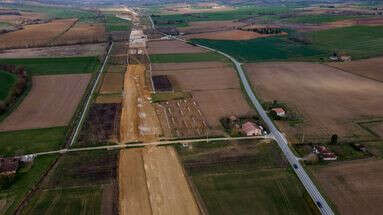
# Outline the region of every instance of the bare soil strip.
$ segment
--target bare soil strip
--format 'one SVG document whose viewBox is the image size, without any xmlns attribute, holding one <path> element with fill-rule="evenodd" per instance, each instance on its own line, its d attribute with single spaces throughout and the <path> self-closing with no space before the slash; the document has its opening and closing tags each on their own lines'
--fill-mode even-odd
<svg viewBox="0 0 383 215">
<path fill-rule="evenodd" d="M 42 128 L 67 125 L 75 111 L 77 106 L 81 99 L 90 79 L 91 74 L 77 74 L 75 75 L 58 75 L 36 76 L 32 76 L 33 86 L 29 94 L 15 111 L 3 121 L 0 124 L 0 131 L 21 130 L 25 129 Z"/>
<path fill-rule="evenodd" d="M 144 215 L 148 214 L 148 215 L 152 214 L 151 205 L 150 205 L 148 188 L 146 182 L 146 175 L 142 155 L 142 148 L 138 149 L 120 150 L 119 159 L 118 182 L 119 180 L 119 213 L 123 215 L 126 214 L 136 214 L 138 213 Z"/>
<path fill-rule="evenodd" d="M 138 139 L 138 125 L 137 106 L 137 102 L 138 94 L 132 75 L 132 71 L 131 73 L 133 67 L 129 67 L 131 68 L 125 73 L 124 82 L 124 87 L 122 105 L 122 112 L 120 124 L 120 142 L 125 143 L 123 142 L 134 141 Z"/>
<path fill-rule="evenodd" d="M 199 214 L 198 206 L 188 185 L 182 167 L 179 162 L 175 151 L 173 147 L 154 147 L 148 148 L 143 152 L 147 180 L 147 184 L 149 191 L 153 214 L 181 214 L 186 215 Z"/>
</svg>

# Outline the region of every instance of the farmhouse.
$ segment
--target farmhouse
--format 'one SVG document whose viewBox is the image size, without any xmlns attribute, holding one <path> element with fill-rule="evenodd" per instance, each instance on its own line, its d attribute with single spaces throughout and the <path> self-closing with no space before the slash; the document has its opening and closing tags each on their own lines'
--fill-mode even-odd
<svg viewBox="0 0 383 215">
<path fill-rule="evenodd" d="M 314 153 L 318 154 L 319 157 L 324 160 L 337 160 L 337 156 L 326 147 L 324 146 L 314 146 Z"/>
<path fill-rule="evenodd" d="M 242 125 L 242 130 L 246 135 L 247 136 L 252 136 L 261 135 L 263 129 L 259 126 L 252 122 L 247 122 L 243 124 Z"/>
<path fill-rule="evenodd" d="M 155 91 L 159 91 L 164 92 L 169 91 L 173 91 L 172 85 L 167 76 L 168 75 L 160 75 L 156 76 L 153 76 L 152 78 L 154 86 Z"/>
<path fill-rule="evenodd" d="M 20 159 L 18 158 L 0 158 L 0 175 L 2 175 L 6 176 L 15 174 L 17 170 L 19 167 L 20 163 Z"/>
<path fill-rule="evenodd" d="M 285 110 L 282 108 L 272 108 L 271 111 L 273 111 L 278 115 L 276 116 L 283 117 L 287 114 L 286 113 Z"/>
</svg>

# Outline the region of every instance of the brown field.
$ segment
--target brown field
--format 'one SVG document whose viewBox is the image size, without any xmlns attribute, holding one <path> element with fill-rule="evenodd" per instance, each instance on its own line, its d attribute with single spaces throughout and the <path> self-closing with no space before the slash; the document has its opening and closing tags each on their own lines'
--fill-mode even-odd
<svg viewBox="0 0 383 215">
<path fill-rule="evenodd" d="M 154 63 L 152 68 L 153 70 L 152 75 L 167 75 L 169 79 L 173 84 L 174 88 L 187 91 L 216 90 L 229 89 L 239 89 L 240 87 L 239 81 L 235 72 L 232 68 L 228 66 L 223 63 L 216 62 L 200 63 L 187 63 L 188 68 L 179 69 L 172 63 L 167 63 L 160 66 L 168 69 L 166 70 L 156 70 L 157 66 Z M 180 66 L 183 64 L 177 64 Z M 215 64 L 218 67 L 214 67 Z"/>
<path fill-rule="evenodd" d="M 152 214 L 152 211 L 149 196 L 149 192 L 148 187 L 146 181 L 146 175 L 144 167 L 143 157 L 142 153 L 143 149 L 139 148 L 139 149 L 120 150 L 119 157 L 118 173 L 119 189 L 119 214 L 123 215 L 130 214 L 137 214 L 138 212 L 143 215 L 148 215 Z"/>
<path fill-rule="evenodd" d="M 178 53 L 196 53 L 207 52 L 207 51 L 201 48 L 186 44 L 180 41 L 174 40 L 162 40 L 158 41 L 152 41 L 148 42 L 148 53 L 151 54 L 159 54 Z"/>
<path fill-rule="evenodd" d="M 343 139 L 347 140 L 364 139 L 369 139 L 374 137 L 369 132 L 361 128 L 355 121 L 360 120 L 383 116 L 383 110 L 381 107 L 383 95 L 383 86 L 381 83 L 367 79 L 329 67 L 325 65 L 308 63 L 262 63 L 258 64 L 249 64 L 245 66 L 257 94 L 263 101 L 271 101 L 275 100 L 286 103 L 292 110 L 300 115 L 304 117 L 304 122 L 299 126 L 292 127 L 285 123 L 280 123 L 282 130 L 286 132 L 290 138 L 297 138 L 304 133 L 306 141 L 322 141 L 327 140 L 331 135 L 336 134 Z"/>
<path fill-rule="evenodd" d="M 222 128 L 219 121 L 222 117 L 228 117 L 232 115 L 254 115 L 255 111 L 247 104 L 246 100 L 242 95 L 238 78 L 233 68 L 225 63 L 219 62 L 198 62 L 194 63 L 184 63 L 176 64 L 172 63 L 158 64 L 153 64 L 153 75 L 166 74 L 174 87 L 178 90 L 190 91 L 193 97 L 202 113 L 202 118 L 207 120 L 208 125 L 214 134 L 222 134 Z"/>
<path fill-rule="evenodd" d="M 227 30 L 231 30 L 241 26 L 245 25 L 244 23 L 233 21 L 201 21 L 197 22 L 189 22 L 187 27 L 178 27 L 177 29 L 181 32 L 186 34 L 195 33 L 200 33 L 211 32 Z"/>
<path fill-rule="evenodd" d="M 81 99 L 89 81 L 91 76 L 90 74 L 78 74 L 74 75 L 58 75 L 36 76 L 32 77 L 33 86 L 28 95 L 13 113 L 0 123 L 0 131 L 20 130 L 25 129 L 42 128 L 67 125 L 75 111 L 77 106 Z"/>
<path fill-rule="evenodd" d="M 364 125 L 378 136 L 381 138 L 383 138 L 383 120 L 381 121 L 367 123 Z"/>
<path fill-rule="evenodd" d="M 120 93 L 122 92 L 123 88 L 124 75 L 123 73 L 119 73 L 113 72 L 111 73 L 105 73 L 101 87 L 100 92 L 101 94 Z"/>
<path fill-rule="evenodd" d="M 54 20 L 48 23 L 42 24 L 37 24 L 25 26 L 25 29 L 21 30 L 0 35 L 0 49 L 21 48 L 35 47 L 48 45 L 53 39 L 61 34 L 71 27 L 76 20 L 77 19 L 64 19 L 60 20 Z"/>
<path fill-rule="evenodd" d="M 22 58 L 45 57 L 54 57 L 77 56 L 93 56 L 102 55 L 105 51 L 106 43 L 99 43 L 95 44 L 72 45 L 64 46 L 46 47 L 38 48 L 16 49 L 0 50 L 0 58 Z"/>
<path fill-rule="evenodd" d="M 29 12 L 20 12 L 21 15 L 1 15 L 0 18 L 0 22 L 4 22 L 16 25 L 18 24 L 22 24 L 24 21 L 29 20 L 44 19 L 49 18 L 44 14 Z"/>
<path fill-rule="evenodd" d="M 156 112 L 160 119 L 162 130 L 163 128 L 163 136 L 168 138 L 175 137 L 186 137 L 188 138 L 206 136 L 208 132 L 207 122 L 201 111 L 199 106 L 195 100 L 191 98 L 187 98 L 187 99 L 167 101 L 168 102 L 162 102 L 156 105 Z"/>
<path fill-rule="evenodd" d="M 205 39 L 220 40 L 248 40 L 257 38 L 274 36 L 276 35 L 270 34 L 262 34 L 255 32 L 246 31 L 238 30 L 227 30 L 229 31 L 210 32 L 206 33 L 190 34 L 185 36 L 186 39 L 199 38 Z"/>
<path fill-rule="evenodd" d="M 350 73 L 354 74 L 371 79 L 381 81 L 383 81 L 383 57 L 377 57 L 379 58 L 374 58 L 363 60 L 354 61 L 350 62 L 330 63 L 328 65 Z"/>
<path fill-rule="evenodd" d="M 53 42 L 53 44 L 67 44 L 88 43 L 94 43 L 105 42 L 105 28 L 103 24 L 98 24 L 80 23 L 78 21 L 75 25 L 62 35 Z"/>
<path fill-rule="evenodd" d="M 382 213 L 383 207 L 382 203 L 383 201 L 383 188 L 382 184 L 383 176 L 383 160 L 360 160 L 362 161 L 357 161 L 337 163 L 336 164 L 323 167 L 319 167 L 313 171 L 315 176 L 319 182 L 320 186 L 324 189 L 328 196 L 336 206 L 340 214 L 356 215 L 363 214 L 377 215 Z"/>
</svg>

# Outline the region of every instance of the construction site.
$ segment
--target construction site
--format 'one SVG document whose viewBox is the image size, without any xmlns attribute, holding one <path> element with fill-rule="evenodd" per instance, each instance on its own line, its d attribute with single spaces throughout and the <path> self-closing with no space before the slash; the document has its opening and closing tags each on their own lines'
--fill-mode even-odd
<svg viewBox="0 0 383 215">
<path fill-rule="evenodd" d="M 169 101 L 169 102 L 151 103 L 151 96 L 154 90 L 151 74 L 151 67 L 147 49 L 147 37 L 137 23 L 131 33 L 129 43 L 125 44 L 127 48 L 127 66 L 124 74 L 122 95 L 119 143 L 142 142 L 151 142 L 158 141 L 165 137 L 192 137 L 199 136 L 206 132 L 206 123 L 195 102 L 191 99 Z M 172 146 L 162 147 L 151 146 L 146 148 L 120 150 L 118 164 L 119 202 L 119 214 L 136 214 L 139 210 L 141 214 L 200 214 L 200 210 L 184 174 L 183 166 L 180 162 L 176 152 Z"/>
</svg>

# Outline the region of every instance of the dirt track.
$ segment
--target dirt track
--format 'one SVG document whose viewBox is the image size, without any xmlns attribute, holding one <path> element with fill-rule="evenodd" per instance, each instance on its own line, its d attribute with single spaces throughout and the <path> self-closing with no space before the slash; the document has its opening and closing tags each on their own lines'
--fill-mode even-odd
<svg viewBox="0 0 383 215">
<path fill-rule="evenodd" d="M 0 123 L 0 131 L 19 130 L 25 129 L 42 128 L 67 125 L 75 111 L 77 106 L 81 99 L 89 81 L 91 76 L 90 74 L 80 74 L 78 75 L 58 75 L 36 76 L 32 77 L 33 87 L 27 96 L 13 113 Z"/>
</svg>

